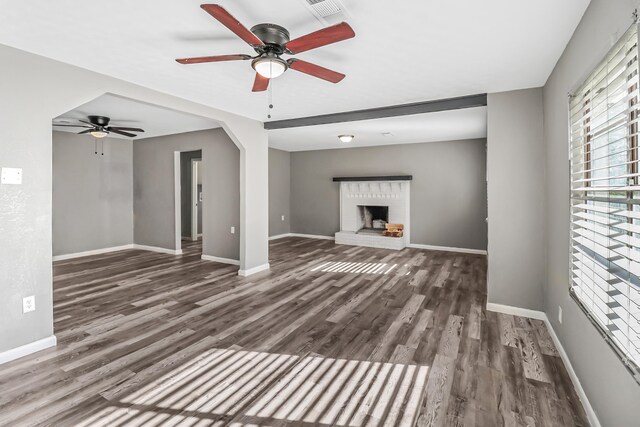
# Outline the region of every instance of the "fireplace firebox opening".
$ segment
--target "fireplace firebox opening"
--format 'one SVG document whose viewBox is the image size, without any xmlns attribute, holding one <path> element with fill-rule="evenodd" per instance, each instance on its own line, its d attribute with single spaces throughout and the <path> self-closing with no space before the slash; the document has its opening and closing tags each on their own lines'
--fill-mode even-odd
<svg viewBox="0 0 640 427">
<path fill-rule="evenodd" d="M 389 206 L 368 206 L 358 205 L 357 208 L 360 227 L 357 233 L 367 233 L 382 234 L 389 219 Z"/>
</svg>

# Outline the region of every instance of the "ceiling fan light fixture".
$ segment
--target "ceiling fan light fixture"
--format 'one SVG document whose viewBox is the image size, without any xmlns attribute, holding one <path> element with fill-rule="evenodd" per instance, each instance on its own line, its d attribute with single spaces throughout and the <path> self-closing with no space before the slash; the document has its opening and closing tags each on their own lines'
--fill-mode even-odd
<svg viewBox="0 0 640 427">
<path fill-rule="evenodd" d="M 109 133 L 101 130 L 95 130 L 90 132 L 90 134 L 94 137 L 99 139 L 102 138 L 106 137 L 108 134 Z"/>
<path fill-rule="evenodd" d="M 262 56 L 253 60 L 252 66 L 257 73 L 266 78 L 271 79 L 278 77 L 284 73 L 287 70 L 288 66 L 287 62 L 276 56 Z"/>
<path fill-rule="evenodd" d="M 339 135 L 338 137 L 342 143 L 349 143 L 354 139 L 354 135 L 350 135 L 344 134 L 343 135 Z"/>
</svg>

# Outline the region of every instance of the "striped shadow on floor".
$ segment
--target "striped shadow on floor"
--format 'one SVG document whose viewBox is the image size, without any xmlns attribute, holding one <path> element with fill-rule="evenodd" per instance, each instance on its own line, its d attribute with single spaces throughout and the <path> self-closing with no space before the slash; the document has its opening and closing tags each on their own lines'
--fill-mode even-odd
<svg viewBox="0 0 640 427">
<path fill-rule="evenodd" d="M 420 400 L 424 392 L 429 369 L 425 366 L 326 358 L 314 356 L 300 356 L 228 349 L 210 349 L 142 387 L 133 376 L 108 393 L 110 405 L 82 421 L 79 426 L 142 425 L 146 426 L 165 425 L 168 421 L 172 425 L 272 425 L 279 422 L 294 422 L 301 425 L 344 426 L 412 425 L 418 414 Z"/>
</svg>

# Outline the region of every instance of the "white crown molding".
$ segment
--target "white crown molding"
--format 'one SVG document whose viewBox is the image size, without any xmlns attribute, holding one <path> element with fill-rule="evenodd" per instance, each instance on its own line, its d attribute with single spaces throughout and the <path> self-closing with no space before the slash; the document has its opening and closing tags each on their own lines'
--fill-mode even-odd
<svg viewBox="0 0 640 427">
<path fill-rule="evenodd" d="M 419 244 L 410 243 L 407 247 L 417 249 L 421 249 L 439 251 L 453 252 L 460 253 L 476 254 L 483 255 L 487 255 L 487 251 L 483 250 L 463 248 L 450 247 L 429 245 Z"/>
<path fill-rule="evenodd" d="M 74 253 L 53 256 L 53 261 L 59 261 L 76 258 L 107 253 L 131 249 L 135 248 L 133 244 L 128 244 L 126 245 L 92 250 Z"/>
<path fill-rule="evenodd" d="M 207 255 L 203 254 L 201 257 L 202 260 L 215 262 L 233 265 L 239 265 L 239 260 L 232 259 Z"/>
<path fill-rule="evenodd" d="M 3 364 L 31 354 L 57 345 L 57 339 L 55 335 L 52 335 L 43 339 L 32 342 L 0 353 L 0 364 Z"/>
<path fill-rule="evenodd" d="M 544 321 L 555 345 L 566 368 L 587 415 L 587 417 L 592 427 L 601 427 L 601 424 L 592 406 L 589 401 L 587 396 L 573 367 L 570 360 L 545 312 L 504 305 L 492 303 L 487 303 L 486 310 L 507 314 L 533 318 Z"/>
<path fill-rule="evenodd" d="M 265 271 L 267 271 L 270 269 L 270 265 L 271 264 L 267 263 L 250 269 L 245 270 L 241 269 L 238 271 L 238 275 L 241 276 L 245 277 Z"/>
<path fill-rule="evenodd" d="M 170 249 L 158 247 L 143 245 L 138 244 L 134 244 L 132 248 L 139 250 L 143 250 L 161 253 L 173 255 L 182 255 L 183 253 L 181 249 L 179 250 Z"/>
</svg>

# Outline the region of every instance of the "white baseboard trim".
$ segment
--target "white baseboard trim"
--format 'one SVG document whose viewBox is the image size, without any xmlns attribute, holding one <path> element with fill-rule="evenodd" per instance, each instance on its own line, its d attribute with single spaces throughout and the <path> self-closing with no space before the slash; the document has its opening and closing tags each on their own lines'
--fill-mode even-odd
<svg viewBox="0 0 640 427">
<path fill-rule="evenodd" d="M 449 247 L 429 245 L 419 244 L 410 243 L 410 244 L 406 246 L 410 248 L 431 250 L 452 252 L 474 254 L 487 255 L 487 251 L 483 250 L 463 248 Z"/>
<path fill-rule="evenodd" d="M 158 247 L 143 245 L 138 244 L 134 244 L 133 247 L 134 249 L 143 250 L 161 253 L 173 255 L 182 255 L 182 250 L 177 250 Z"/>
<path fill-rule="evenodd" d="M 314 239 L 331 240 L 335 240 L 335 237 L 333 236 L 316 235 L 308 234 L 293 233 L 289 233 L 288 237 L 297 237 Z"/>
<path fill-rule="evenodd" d="M 576 390 L 585 410 L 589 422 L 592 427 L 601 427 L 601 424 L 594 409 L 591 405 L 576 373 L 553 327 L 545 313 L 545 318 L 544 320 L 551 335 L 553 341 L 563 361 Z"/>
<path fill-rule="evenodd" d="M 409 244 L 407 247 L 419 249 L 433 250 L 473 254 L 488 255 L 486 250 L 471 249 L 437 246 L 430 245 L 414 244 Z M 295 233 L 287 233 L 285 234 L 277 235 L 269 237 L 269 240 L 275 240 L 288 237 L 297 237 L 314 239 L 335 240 L 334 236 L 313 235 L 309 234 Z"/>
<path fill-rule="evenodd" d="M 53 261 L 58 261 L 76 258 L 107 253 L 112 252 L 130 249 L 133 249 L 134 245 L 132 244 L 128 244 L 126 245 L 118 246 L 86 251 L 61 255 L 53 256 Z"/>
<path fill-rule="evenodd" d="M 494 303 L 487 302 L 486 309 L 489 311 L 497 312 L 505 314 L 514 315 L 523 317 L 527 317 L 539 320 L 547 321 L 547 317 L 545 313 L 541 311 L 534 310 L 516 307 Z"/>
<path fill-rule="evenodd" d="M 241 269 L 238 271 L 238 275 L 241 276 L 245 277 L 265 271 L 266 271 L 270 269 L 270 265 L 271 264 L 267 263 L 250 269 L 246 269 L 246 270 Z"/>
<path fill-rule="evenodd" d="M 55 335 L 52 335 L 43 339 L 29 343 L 19 347 L 5 351 L 0 354 L 0 364 L 3 364 L 31 354 L 57 345 L 57 339 Z"/>
<path fill-rule="evenodd" d="M 201 257 L 202 260 L 215 262 L 234 265 L 240 265 L 239 260 L 213 256 L 209 255 L 204 255 L 204 253 Z"/>
<path fill-rule="evenodd" d="M 601 424 L 589 400 L 573 367 L 570 360 L 545 312 L 492 303 L 487 303 L 486 310 L 507 314 L 533 318 L 544 321 L 570 377 L 583 406 L 590 424 L 593 427 L 601 427 Z"/>
<path fill-rule="evenodd" d="M 283 234 L 271 236 L 269 238 L 270 242 L 272 240 L 283 239 L 281 238 L 291 237 L 291 233 L 287 233 Z"/>
</svg>

